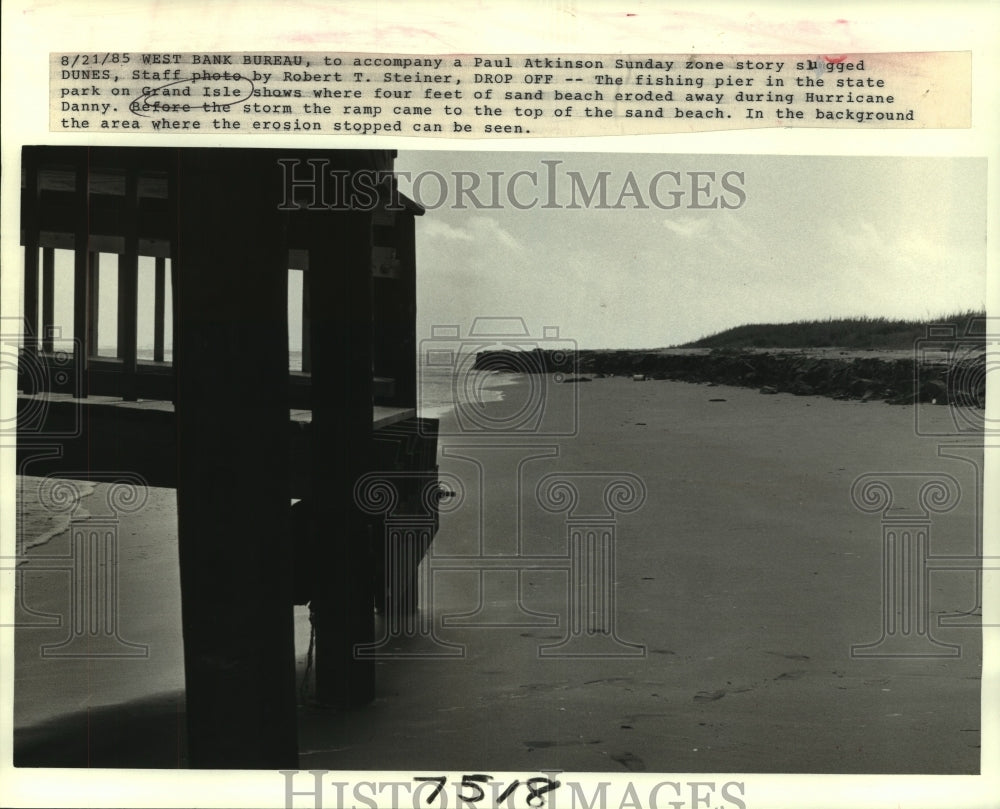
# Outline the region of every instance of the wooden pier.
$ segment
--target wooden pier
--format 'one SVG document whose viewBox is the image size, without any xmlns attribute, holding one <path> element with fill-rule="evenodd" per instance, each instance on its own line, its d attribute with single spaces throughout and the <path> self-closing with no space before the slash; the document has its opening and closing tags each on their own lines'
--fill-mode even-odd
<svg viewBox="0 0 1000 809">
<path fill-rule="evenodd" d="M 355 481 L 389 463 L 423 481 L 436 474 L 436 424 L 416 419 L 415 220 L 423 210 L 396 192 L 392 151 L 31 147 L 23 149 L 21 242 L 24 246 L 24 338 L 19 373 L 19 468 L 24 474 L 106 478 L 117 470 L 141 475 L 148 485 L 176 487 L 190 763 L 199 768 L 293 768 L 297 766 L 295 662 L 293 635 L 293 545 L 289 508 L 292 497 L 311 502 L 309 565 L 320 572 L 311 603 L 316 629 L 316 699 L 324 705 L 362 705 L 374 698 L 374 663 L 353 653 L 356 646 L 374 641 L 374 604 L 387 602 L 376 582 L 398 579 L 377 568 L 387 556 L 372 545 L 383 533 L 353 500 Z M 367 204 L 317 204 L 319 188 L 308 181 L 318 165 L 346 179 L 380 177 Z M 302 369 L 289 371 L 289 272 L 301 272 Z M 101 283 L 117 273 L 116 349 L 102 354 Z M 56 295 L 72 295 L 72 335 L 55 333 Z M 72 251 L 72 288 L 56 284 L 57 251 Z M 152 358 L 140 359 L 137 338 L 140 317 L 152 320 Z M 152 274 L 152 312 L 139 306 L 140 266 Z M 388 601 L 413 609 L 412 592 L 390 594 Z"/>
</svg>

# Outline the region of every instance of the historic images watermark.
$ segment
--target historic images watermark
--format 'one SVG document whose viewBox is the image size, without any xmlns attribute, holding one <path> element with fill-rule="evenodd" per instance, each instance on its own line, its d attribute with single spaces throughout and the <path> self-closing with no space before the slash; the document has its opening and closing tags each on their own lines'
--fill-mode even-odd
<svg viewBox="0 0 1000 809">
<path fill-rule="evenodd" d="M 143 477 L 131 472 L 87 473 L 91 481 L 82 480 L 85 471 L 68 469 L 59 474 L 40 478 L 19 476 L 20 500 L 17 552 L 13 560 L 17 593 L 17 610 L 14 625 L 19 631 L 57 626 L 66 627 L 67 635 L 61 642 L 41 644 L 41 657 L 109 658 L 122 657 L 149 657 L 148 645 L 124 639 L 119 629 L 120 613 L 119 591 L 120 529 L 122 517 L 142 511 L 147 501 L 148 488 Z M 67 584 L 68 596 L 63 614 L 40 614 L 32 608 L 31 578 L 38 573 L 46 575 L 60 575 Z M 57 551 L 48 547 L 53 538 L 61 534 L 68 535 L 68 548 Z M 49 535 L 25 536 L 32 528 L 41 525 L 56 525 Z M 103 496 L 103 504 L 94 505 L 93 501 L 83 502 L 99 491 Z"/>
<path fill-rule="evenodd" d="M 5 318 L 0 326 L 0 367 L 4 372 L 16 375 L 18 389 L 25 394 L 18 402 L 14 412 L 0 416 L 0 438 L 8 437 L 23 445 L 37 438 L 44 442 L 79 437 L 82 431 L 80 407 L 73 408 L 69 418 L 61 418 L 57 424 L 50 419 L 52 409 L 49 397 L 40 394 L 51 391 L 61 391 L 71 398 L 78 398 L 83 388 L 83 377 L 77 370 L 76 358 L 83 354 L 80 340 L 64 338 L 59 327 L 50 327 L 44 335 L 32 333 L 24 318 Z M 54 349 L 57 341 L 60 348 Z"/>
<path fill-rule="evenodd" d="M 467 613 L 442 615 L 440 627 L 561 627 L 565 633 L 560 642 L 538 647 L 540 656 L 626 656 L 644 653 L 644 646 L 619 638 L 615 624 L 614 568 L 619 518 L 641 508 L 647 496 L 643 479 L 627 472 L 530 472 L 546 463 L 558 469 L 561 441 L 578 436 L 579 415 L 576 345 L 552 326 L 533 336 L 521 318 L 477 318 L 466 331 L 458 325 L 438 326 L 420 346 L 422 383 L 448 385 L 455 414 L 441 434 L 453 438 L 442 450 L 442 457 L 467 465 L 459 486 L 444 487 L 462 493 L 447 505 L 449 512 L 477 509 L 467 520 L 476 527 L 476 544 L 468 553 L 446 555 L 432 548 L 421 568 L 422 608 L 432 609 L 435 573 L 458 570 L 474 574 L 479 604 Z M 937 640 L 930 605 L 931 570 L 970 570 L 977 573 L 975 603 L 960 614 L 936 616 L 937 627 L 981 625 L 981 590 L 978 574 L 982 567 L 981 462 L 963 457 L 960 446 L 941 445 L 938 455 L 974 463 L 977 484 L 965 493 L 954 475 L 891 471 L 858 477 L 850 493 L 855 509 L 882 516 L 881 637 L 851 646 L 851 657 L 958 657 L 960 646 Z M 921 403 L 947 404 L 954 437 L 967 443 L 984 429 L 985 377 L 990 365 L 985 323 L 975 323 L 961 336 L 954 327 L 933 327 L 915 344 L 914 409 L 918 434 L 940 435 L 942 418 L 930 419 Z M 931 529 L 934 518 L 951 512 L 963 498 L 975 497 L 975 548 L 963 555 L 946 555 L 932 550 Z M 566 553 L 534 553 L 520 513 L 527 501 L 547 513 L 565 515 Z M 568 575 L 567 602 L 560 614 L 534 610 L 524 599 L 524 575 L 531 571 L 563 571 Z M 401 514 L 392 498 L 390 505 L 375 503 L 394 516 L 385 522 L 386 559 L 407 552 L 399 537 L 424 531 L 419 522 L 430 524 L 430 512 Z M 463 654 L 442 640 L 426 617 L 393 620 L 443 655 Z M 469 495 L 487 492 L 500 479 L 516 482 L 515 504 Z M 496 398 L 498 377 L 515 373 L 519 381 Z M 949 369 L 942 379 L 931 373 L 932 363 L 944 361 Z"/>
<path fill-rule="evenodd" d="M 387 602 L 382 636 L 376 643 L 355 647 L 357 658 L 466 657 L 466 646 L 444 638 L 437 627 L 478 629 L 552 627 L 563 633 L 554 643 L 540 643 L 538 656 L 608 658 L 645 656 L 645 646 L 620 638 L 616 624 L 616 552 L 619 517 L 639 510 L 648 497 L 641 477 L 630 473 L 592 472 L 554 472 L 544 475 L 532 489 L 527 483 L 533 462 L 558 459 L 558 452 L 523 444 L 485 446 L 472 444 L 446 446 L 443 456 L 461 462 L 470 472 L 462 476 L 446 473 L 433 482 L 408 473 L 376 472 L 362 477 L 355 489 L 355 500 L 362 512 L 379 517 L 387 592 L 398 594 Z M 541 510 L 564 518 L 565 552 L 543 554 L 533 552 L 519 515 L 524 503 L 532 500 Z M 472 610 L 435 616 L 435 576 L 448 573 L 473 574 L 477 603 Z M 476 526 L 475 548 L 469 553 L 431 551 L 421 560 L 431 542 L 438 514 L 452 515 L 464 508 L 466 524 Z M 560 573 L 566 582 L 564 608 L 558 613 L 542 613 L 525 603 L 525 576 L 542 572 Z M 514 476 L 516 504 L 492 501 L 482 496 L 497 475 Z"/>
<path fill-rule="evenodd" d="M 462 645 L 442 640 L 438 635 L 434 619 L 433 572 L 430 565 L 420 563 L 437 529 L 439 515 L 457 510 L 465 502 L 464 483 L 456 475 L 442 474 L 435 479 L 425 474 L 402 471 L 390 471 L 367 474 L 357 482 L 354 491 L 355 502 L 362 512 L 374 518 L 383 531 L 373 539 L 381 546 L 385 581 L 380 582 L 385 602 L 382 636 L 373 643 L 356 646 L 355 655 L 358 659 L 386 657 L 422 658 L 465 657 L 466 648 Z"/>
<path fill-rule="evenodd" d="M 950 512 L 960 501 L 960 488 L 957 480 L 950 475 L 890 472 L 860 476 L 852 486 L 852 501 L 859 510 L 881 514 L 882 536 L 882 633 L 879 639 L 870 643 L 852 645 L 852 657 L 957 657 L 960 653 L 959 645 L 938 641 L 932 635 L 928 560 L 930 553 L 932 515 Z"/>
<path fill-rule="evenodd" d="M 963 489 L 957 477 L 946 472 L 889 471 L 862 475 L 851 486 L 851 500 L 857 510 L 881 516 L 881 634 L 877 640 L 851 645 L 851 657 L 928 658 L 961 656 L 962 645 L 938 640 L 933 631 L 947 627 L 982 628 L 982 570 L 996 569 L 995 558 L 984 556 L 982 489 L 985 451 L 999 447 L 985 442 L 998 429 L 986 412 L 987 377 L 1000 366 L 1000 329 L 995 318 L 975 317 L 962 328 L 953 323 L 931 325 L 914 346 L 912 396 L 915 433 L 938 441 L 937 454 L 940 459 L 972 466 L 973 486 Z M 932 617 L 932 573 L 971 571 L 975 582 L 968 609 Z M 932 530 L 935 519 L 954 511 L 964 499 L 970 501 L 973 516 L 967 553 L 935 553 Z M 937 408 L 946 407 L 944 419 Z"/>
<path fill-rule="evenodd" d="M 648 495 L 644 480 L 635 473 L 616 470 L 561 470 L 561 442 L 575 440 L 579 430 L 579 403 L 576 382 L 576 344 L 549 326 L 533 337 L 522 318 L 479 317 L 467 331 L 456 325 L 436 326 L 420 345 L 420 386 L 424 393 L 449 404 L 453 412 L 434 433 L 447 438 L 439 454 L 453 469 L 433 476 L 389 470 L 370 473 L 357 482 L 353 496 L 358 510 L 374 518 L 385 570 L 387 599 L 382 639 L 355 648 L 356 657 L 465 657 L 467 646 L 446 640 L 446 630 L 549 627 L 560 633 L 537 646 L 539 657 L 632 657 L 645 655 L 645 646 L 620 637 L 616 623 L 616 558 L 620 519 L 642 508 Z M 463 577 L 475 593 L 475 605 L 469 610 L 435 609 L 436 578 L 443 575 Z M 538 574 L 557 587 L 564 581 L 558 609 L 541 610 L 527 602 L 526 579 Z M 431 544 L 440 517 L 461 520 L 468 536 L 447 550 Z M 525 513 L 530 510 L 535 518 L 562 521 L 561 538 L 539 545 Z M 499 393 L 495 386 L 517 379 Z"/>
<path fill-rule="evenodd" d="M 667 167 L 648 176 L 602 170 L 590 174 L 562 168 L 564 160 L 542 159 L 537 166 L 514 171 L 388 172 L 373 170 L 350 171 L 331 168 L 327 158 L 279 158 L 284 186 L 279 210 L 405 210 L 399 183 L 403 181 L 408 196 L 425 210 L 448 208 L 456 210 L 504 210 L 561 209 L 636 210 L 640 209 L 739 210 L 747 201 L 744 171 L 691 170 L 679 171 Z"/>
<path fill-rule="evenodd" d="M 992 436 L 1000 432 L 1000 423 L 988 417 L 986 409 L 987 378 L 1000 370 L 1000 317 L 977 317 L 969 319 L 963 330 L 958 324 L 950 323 L 929 326 L 924 337 L 916 341 L 914 348 L 914 401 L 947 406 L 950 420 L 928 419 L 926 411 L 919 407 L 914 408 L 915 432 L 920 435 L 952 439 L 980 435 Z"/>
<path fill-rule="evenodd" d="M 456 418 L 454 429 L 444 428 L 440 435 L 492 434 L 505 436 L 526 434 L 538 438 L 576 435 L 579 427 L 579 404 L 575 386 L 563 384 L 576 374 L 576 341 L 562 337 L 558 326 L 544 326 L 540 334 L 532 334 L 522 317 L 477 317 L 465 333 L 459 324 L 432 326 L 430 339 L 421 340 L 419 345 L 418 384 L 423 386 L 444 380 L 449 384 Z M 493 398 L 494 406 L 488 407 L 488 390 L 494 373 L 518 374 L 523 385 Z M 555 407 L 552 398 L 561 393 L 560 407 Z"/>
<path fill-rule="evenodd" d="M 82 404 L 81 341 L 63 338 L 60 329 L 51 326 L 43 335 L 33 333 L 23 318 L 4 324 L 0 336 L 0 362 L 5 372 L 16 373 L 20 392 L 15 413 L 0 420 L 0 436 L 18 451 L 18 513 L 14 556 L 3 558 L 3 569 L 13 571 L 16 600 L 12 626 L 19 630 L 65 627 L 67 635 L 61 642 L 40 644 L 41 657 L 81 658 L 148 657 L 148 646 L 121 638 L 119 597 L 120 527 L 122 517 L 142 510 L 148 498 L 147 481 L 132 471 L 104 472 L 69 468 L 42 476 L 32 476 L 33 462 L 52 463 L 63 457 L 64 442 L 79 439 L 83 432 Z M 35 575 L 62 577 L 67 597 L 58 613 L 36 609 L 31 588 Z M 62 399 L 57 412 L 53 405 L 53 393 Z M 68 538 L 68 545 L 52 541 L 63 534 Z M 94 505 L 98 491 L 103 497 L 103 504 Z"/>
<path fill-rule="evenodd" d="M 719 809 L 747 809 L 746 782 L 736 780 L 676 779 L 642 782 L 622 779 L 585 781 L 561 778 L 561 771 L 543 770 L 541 775 L 510 779 L 500 778 L 484 773 L 465 774 L 457 777 L 426 775 L 415 776 L 408 780 L 373 779 L 354 782 L 329 778 L 329 770 L 282 770 L 285 809 L 321 809 L 325 806 L 413 807 L 486 806 L 540 809 L 616 809 L 626 806 L 641 809 L 715 807 Z"/>
</svg>

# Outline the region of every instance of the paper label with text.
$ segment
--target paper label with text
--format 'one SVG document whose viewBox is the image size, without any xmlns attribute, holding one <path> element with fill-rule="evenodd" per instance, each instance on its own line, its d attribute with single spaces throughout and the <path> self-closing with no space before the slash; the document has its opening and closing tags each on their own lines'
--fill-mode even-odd
<svg viewBox="0 0 1000 809">
<path fill-rule="evenodd" d="M 967 128 L 971 126 L 971 53 L 963 52 L 842 54 L 834 55 L 637 55 L 633 56 L 459 55 L 438 56 L 331 53 L 180 53 L 81 52 L 50 55 L 50 130 L 67 132 L 266 133 L 433 136 L 479 138 L 652 134 L 769 127 L 905 128 L 914 129 Z"/>
</svg>

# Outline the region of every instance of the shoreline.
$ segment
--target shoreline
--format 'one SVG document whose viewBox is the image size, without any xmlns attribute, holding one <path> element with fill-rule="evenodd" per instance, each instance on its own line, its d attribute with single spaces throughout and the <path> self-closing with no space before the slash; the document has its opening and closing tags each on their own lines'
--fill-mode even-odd
<svg viewBox="0 0 1000 809">
<path fill-rule="evenodd" d="M 481 407 L 493 402 L 502 402 L 504 398 L 504 390 L 525 383 L 525 373 L 488 370 L 490 371 L 475 371 L 484 375 L 481 383 L 473 388 L 478 401 L 475 406 Z M 421 396 L 428 396 L 432 400 L 427 404 L 418 404 L 417 415 L 422 418 L 434 418 L 441 419 L 454 412 L 457 406 L 467 406 L 467 402 L 457 405 L 454 401 L 454 385 L 452 383 L 450 401 L 446 402 L 441 401 L 440 391 L 435 392 L 421 390 Z M 425 387 L 429 389 L 432 385 L 425 383 Z"/>
<path fill-rule="evenodd" d="M 53 485 L 48 478 L 18 474 L 16 492 L 19 536 L 23 539 L 19 549 L 26 552 L 47 544 L 68 531 L 72 519 L 83 520 L 91 516 L 91 512 L 85 507 L 84 502 L 93 496 L 98 484 L 86 481 L 67 481 L 76 495 L 76 505 L 72 508 L 46 508 L 45 500 L 58 500 L 60 496 L 52 493 Z M 23 559 L 18 565 L 24 564 Z"/>
</svg>

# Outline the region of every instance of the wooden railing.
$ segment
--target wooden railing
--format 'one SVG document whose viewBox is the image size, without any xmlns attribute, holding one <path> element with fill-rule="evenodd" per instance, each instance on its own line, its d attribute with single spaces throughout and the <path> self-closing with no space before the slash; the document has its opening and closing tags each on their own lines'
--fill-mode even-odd
<svg viewBox="0 0 1000 809">
<path fill-rule="evenodd" d="M 20 374 L 19 387 L 25 394 L 51 392 L 109 395 L 129 399 L 174 399 L 171 337 L 175 324 L 168 329 L 167 305 L 174 295 L 172 257 L 177 223 L 170 197 L 177 180 L 167 150 L 126 149 L 88 150 L 47 148 L 25 148 L 22 175 L 22 243 L 24 247 L 24 349 L 30 362 L 44 370 L 40 375 Z M 399 195 L 407 209 L 375 211 L 372 217 L 372 347 L 375 402 L 385 406 L 416 407 L 416 381 L 415 304 L 416 290 L 414 217 L 423 211 Z M 288 216 L 288 270 L 302 270 L 301 333 L 302 367 L 289 375 L 291 407 L 308 408 L 311 368 L 311 231 L 307 213 Z M 59 296 L 72 295 L 73 326 L 71 336 L 71 363 L 58 356 L 59 374 L 53 373 L 56 345 L 56 251 L 72 250 L 72 283 L 61 286 Z M 99 340 L 102 328 L 101 285 L 108 272 L 117 273 L 117 340 L 113 357 L 103 355 Z M 139 276 L 141 259 L 153 261 L 152 312 L 139 311 Z M 152 361 L 139 359 L 138 332 L 140 317 L 152 319 Z M 81 384 L 70 383 L 67 371 Z"/>
</svg>

